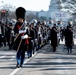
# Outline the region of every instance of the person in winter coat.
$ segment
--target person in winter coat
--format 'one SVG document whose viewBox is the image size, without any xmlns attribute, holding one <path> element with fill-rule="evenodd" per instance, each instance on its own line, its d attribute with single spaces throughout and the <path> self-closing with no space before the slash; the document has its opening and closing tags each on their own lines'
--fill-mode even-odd
<svg viewBox="0 0 76 75">
<path fill-rule="evenodd" d="M 53 52 L 57 51 L 56 50 L 57 45 L 58 41 L 57 36 L 57 31 L 56 27 L 52 27 L 50 35 L 51 43 L 52 49 L 53 47 Z"/>
<path fill-rule="evenodd" d="M 68 53 L 72 53 L 73 40 L 73 34 L 72 27 L 71 26 L 67 26 L 67 28 L 65 32 L 65 44 L 67 48 L 68 52 Z"/>
</svg>

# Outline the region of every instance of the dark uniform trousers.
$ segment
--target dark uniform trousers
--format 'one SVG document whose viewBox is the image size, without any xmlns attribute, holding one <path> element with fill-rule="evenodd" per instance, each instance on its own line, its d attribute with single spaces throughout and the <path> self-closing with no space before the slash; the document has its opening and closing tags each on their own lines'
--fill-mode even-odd
<svg viewBox="0 0 76 75">
<path fill-rule="evenodd" d="M 25 52 L 27 48 L 26 49 L 27 45 L 25 44 L 25 40 L 22 40 L 22 42 L 20 48 L 17 52 L 16 58 L 17 60 L 17 65 L 22 66 L 24 62 L 25 56 Z"/>
</svg>

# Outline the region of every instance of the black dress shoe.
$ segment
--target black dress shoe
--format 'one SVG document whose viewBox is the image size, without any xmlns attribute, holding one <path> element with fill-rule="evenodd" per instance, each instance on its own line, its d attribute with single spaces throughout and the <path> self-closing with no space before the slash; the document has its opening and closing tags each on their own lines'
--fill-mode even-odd
<svg viewBox="0 0 76 75">
<path fill-rule="evenodd" d="M 20 67 L 18 63 L 16 66 L 16 68 L 19 68 Z"/>
<path fill-rule="evenodd" d="M 22 65 L 19 66 L 22 67 Z"/>
</svg>

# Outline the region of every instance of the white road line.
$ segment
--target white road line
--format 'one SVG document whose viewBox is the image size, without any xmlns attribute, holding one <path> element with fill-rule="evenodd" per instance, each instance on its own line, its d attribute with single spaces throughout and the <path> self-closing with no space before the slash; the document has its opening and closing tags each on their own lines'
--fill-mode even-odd
<svg viewBox="0 0 76 75">
<path fill-rule="evenodd" d="M 12 56 L 11 59 L 8 60 L 14 60 L 15 56 Z"/>
<path fill-rule="evenodd" d="M 10 75 L 14 75 L 20 68 L 18 68 L 14 70 Z"/>
<path fill-rule="evenodd" d="M 8 75 L 15 75 L 15 73 L 17 73 L 20 68 L 15 69 L 11 74 Z M 24 65 L 26 63 L 33 58 L 36 54 L 36 52 L 32 57 L 26 60 L 25 59 Z"/>
<path fill-rule="evenodd" d="M 0 58 L 3 58 L 7 56 L 5 56 L 0 56 Z"/>
</svg>

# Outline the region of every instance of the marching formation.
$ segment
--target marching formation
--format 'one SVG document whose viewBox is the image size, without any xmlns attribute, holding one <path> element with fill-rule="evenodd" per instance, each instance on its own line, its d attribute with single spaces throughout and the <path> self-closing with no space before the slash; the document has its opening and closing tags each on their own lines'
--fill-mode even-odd
<svg viewBox="0 0 76 75">
<path fill-rule="evenodd" d="M 54 53 L 56 50 L 56 48 L 59 44 L 60 39 L 62 42 L 64 38 L 65 40 L 65 44 L 67 48 L 68 52 L 68 53 L 72 53 L 72 47 L 74 42 L 73 39 L 73 28 L 71 24 L 69 22 L 68 25 L 65 27 L 63 27 L 63 24 L 62 26 L 59 20 L 57 24 L 48 23 L 50 24 L 48 26 L 45 21 L 39 21 L 33 20 L 30 24 L 29 21 L 26 25 L 24 22 L 25 22 L 25 18 L 26 10 L 22 7 L 20 7 L 16 9 L 16 15 L 17 21 L 15 25 L 13 25 L 11 24 L 13 23 L 5 24 L 1 22 L 0 23 L 0 47 L 5 46 L 9 45 L 7 46 L 9 46 L 9 50 L 11 50 L 12 49 L 17 51 L 16 57 L 17 63 L 16 67 L 18 67 L 16 68 L 22 67 L 23 63 L 24 63 L 25 55 L 25 51 L 27 51 L 28 58 L 32 57 L 32 54 L 34 54 L 36 50 L 37 52 L 42 46 L 46 45 L 49 41 L 50 39 L 51 41 L 51 45 Z"/>
</svg>

